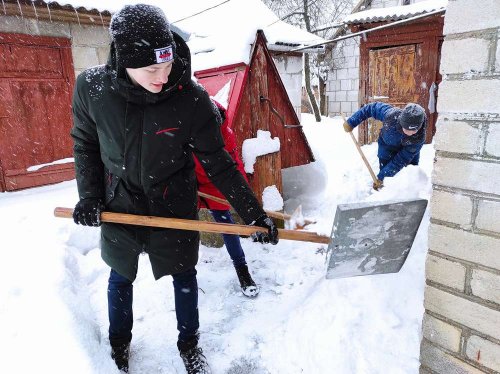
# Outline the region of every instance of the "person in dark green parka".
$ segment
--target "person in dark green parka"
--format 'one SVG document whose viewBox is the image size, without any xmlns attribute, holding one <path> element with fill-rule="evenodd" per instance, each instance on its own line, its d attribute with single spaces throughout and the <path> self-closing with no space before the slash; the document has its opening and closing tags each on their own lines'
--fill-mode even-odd
<svg viewBox="0 0 500 374">
<path fill-rule="evenodd" d="M 113 359 L 121 370 L 128 371 L 128 355 L 132 334 L 132 283 L 136 277 L 139 253 L 148 253 L 155 279 L 171 274 L 174 280 L 175 302 L 179 333 L 177 345 L 188 373 L 208 373 L 210 369 L 198 343 L 198 291 L 195 266 L 198 260 L 199 232 L 132 226 L 99 222 L 102 210 L 123 213 L 190 219 L 197 219 L 197 187 L 192 153 L 199 159 L 211 181 L 225 196 L 245 222 L 269 229 L 253 236 L 254 240 L 277 244 L 278 232 L 274 223 L 265 213 L 245 180 L 236 168 L 235 163 L 225 150 L 220 130 L 221 118 L 205 90 L 191 79 L 190 52 L 183 39 L 171 31 L 166 17 L 159 8 L 142 4 L 125 6 L 113 16 L 110 26 L 111 41 L 110 57 L 107 65 L 95 67 L 82 72 L 77 79 L 72 105 L 74 121 L 72 132 L 79 201 L 75 206 L 74 219 L 76 223 L 91 226 L 101 226 L 101 257 L 111 268 L 108 286 L 109 336 Z"/>
</svg>

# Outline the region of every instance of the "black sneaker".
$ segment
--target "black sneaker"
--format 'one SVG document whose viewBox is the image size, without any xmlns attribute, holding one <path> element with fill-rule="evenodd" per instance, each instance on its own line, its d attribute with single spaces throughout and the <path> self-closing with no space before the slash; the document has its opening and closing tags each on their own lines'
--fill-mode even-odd
<svg viewBox="0 0 500 374">
<path fill-rule="evenodd" d="M 211 370 L 201 348 L 195 347 L 187 351 L 180 351 L 180 355 L 184 363 L 186 370 L 188 374 L 211 374 Z"/>
<path fill-rule="evenodd" d="M 250 298 L 253 298 L 257 296 L 259 292 L 259 288 L 253 280 L 248 270 L 247 265 L 243 265 L 235 267 L 236 271 L 240 284 L 242 292 L 244 295 Z"/>
<path fill-rule="evenodd" d="M 130 347 L 130 343 L 126 343 L 119 345 L 115 346 L 111 345 L 111 356 L 119 370 L 123 372 L 128 373 L 129 369 L 128 364 Z"/>
</svg>

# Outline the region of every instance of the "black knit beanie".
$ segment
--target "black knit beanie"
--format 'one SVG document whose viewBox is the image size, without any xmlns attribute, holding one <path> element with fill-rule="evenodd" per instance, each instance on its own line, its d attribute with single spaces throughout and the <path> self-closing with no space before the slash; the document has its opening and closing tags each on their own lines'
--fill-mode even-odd
<svg viewBox="0 0 500 374">
<path fill-rule="evenodd" d="M 401 115 L 399 117 L 399 122 L 402 127 L 407 130 L 415 131 L 420 129 L 424 122 L 425 118 L 425 112 L 423 108 L 419 105 L 414 103 L 408 103 L 402 111 Z"/>
<path fill-rule="evenodd" d="M 113 15 L 110 25 L 110 35 L 115 47 L 117 65 L 123 68 L 138 68 L 174 60 L 175 44 L 166 16 L 160 8 L 154 6 L 143 4 L 137 4 L 135 5 L 127 5 Z"/>
</svg>

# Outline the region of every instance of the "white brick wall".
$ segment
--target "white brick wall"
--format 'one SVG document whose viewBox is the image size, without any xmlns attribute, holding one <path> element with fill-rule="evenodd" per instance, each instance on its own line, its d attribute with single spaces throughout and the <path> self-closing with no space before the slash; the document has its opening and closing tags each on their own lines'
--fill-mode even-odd
<svg viewBox="0 0 500 374">
<path fill-rule="evenodd" d="M 480 264 L 484 266 L 500 270 L 500 258 L 499 254 L 500 242 L 500 238 L 491 237 L 472 233 L 457 229 L 446 227 L 441 225 L 431 224 L 429 230 L 429 248 L 433 251 L 459 259 Z"/>
<path fill-rule="evenodd" d="M 459 263 L 451 261 L 435 256 L 430 255 L 427 257 L 426 268 L 426 273 L 427 279 L 458 290 L 459 291 L 463 292 L 465 287 L 465 283 L 466 267 Z"/>
<path fill-rule="evenodd" d="M 71 28 L 72 40 L 73 44 L 81 46 L 87 45 L 90 46 L 108 46 L 110 42 L 109 34 L 108 29 L 101 26 L 87 26 L 83 25 L 71 24 Z"/>
<path fill-rule="evenodd" d="M 443 347 L 450 351 L 454 352 L 458 352 L 460 348 L 461 338 L 461 330 L 458 328 L 440 320 L 429 315 L 425 315 L 423 322 L 423 336 L 430 341 Z"/>
<path fill-rule="evenodd" d="M 426 341 L 423 341 L 421 351 L 421 363 L 435 372 L 433 373 L 452 374 L 479 374 L 483 372 L 468 364 L 433 346 Z"/>
<path fill-rule="evenodd" d="M 478 2 L 469 0 L 455 0 L 448 2 L 445 21 L 444 30 L 444 34 L 453 34 L 481 30 L 500 26 L 500 19 L 498 11 L 498 0 L 480 0 L 480 7 Z M 446 18 L 453 20 L 460 20 L 460 22 L 447 22 Z"/>
<path fill-rule="evenodd" d="M 458 194 L 451 193 L 443 191 L 435 190 L 433 193 L 431 201 L 431 212 L 432 218 L 460 225 L 465 228 L 470 228 L 472 211 L 472 200 L 470 197 Z"/>
<path fill-rule="evenodd" d="M 434 166 L 433 179 L 433 183 L 438 185 L 470 190 L 474 190 L 480 192 L 494 194 L 499 192 L 500 180 L 500 163 L 487 162 L 449 158 L 439 158 Z"/>
<path fill-rule="evenodd" d="M 485 300 L 494 302 L 500 305 L 500 276 L 496 274 L 478 269 L 474 269 L 472 273 L 471 286 L 472 294 L 481 298 Z"/>
<path fill-rule="evenodd" d="M 488 48 L 491 41 L 487 39 L 471 38 L 467 38 L 467 39 L 453 40 L 443 44 L 442 54 L 450 53 L 454 50 L 459 49 L 469 51 L 459 59 L 445 59 L 441 65 L 441 71 L 448 74 L 455 73 L 461 73 L 470 71 L 483 72 L 487 70 L 488 66 L 488 57 L 489 52 Z"/>
<path fill-rule="evenodd" d="M 426 309 L 439 315 L 444 316 L 458 323 L 496 339 L 500 339 L 500 329 L 497 327 L 500 326 L 500 311 L 493 309 L 456 295 L 452 294 L 431 286 L 427 286 L 425 292 L 425 300 L 424 305 Z"/>
<path fill-rule="evenodd" d="M 480 145 L 482 144 L 481 129 L 473 126 L 469 123 L 462 121 L 454 121 L 447 119 L 443 119 L 437 122 L 436 127 L 440 134 L 435 140 L 435 149 L 450 152 L 470 154 L 475 154 L 479 152 Z"/>
<path fill-rule="evenodd" d="M 89 67 L 94 66 L 99 64 L 99 61 L 96 49 L 87 47 L 72 47 L 73 61 L 75 69 L 79 70 L 83 70 Z"/>
<path fill-rule="evenodd" d="M 466 354 L 468 358 L 480 364 L 488 367 L 500 373 L 500 346 L 492 343 L 480 337 L 476 336 L 472 336 L 467 340 L 466 350 Z"/>
<path fill-rule="evenodd" d="M 488 155 L 495 157 L 500 157 L 500 124 L 496 124 L 494 125 L 490 125 L 489 127 L 488 134 L 486 140 L 486 145 L 485 149 Z"/>
<path fill-rule="evenodd" d="M 476 219 L 476 225 L 479 229 L 497 232 L 500 232 L 500 201 L 489 201 L 481 200 L 478 205 L 478 213 Z"/>
<path fill-rule="evenodd" d="M 340 54 L 338 47 L 334 53 L 334 60 L 337 68 L 329 73 L 328 81 L 331 82 L 328 86 L 327 94 L 330 102 L 329 107 L 329 116 L 337 115 L 341 112 L 348 116 L 359 108 L 358 95 L 359 97 L 359 43 L 358 38 L 352 38 L 340 43 L 343 47 Z"/>
<path fill-rule="evenodd" d="M 500 373 L 500 154 L 500 107 L 498 99 L 500 95 L 500 56 L 498 38 L 500 31 L 500 0 L 485 0 L 480 3 L 468 0 L 449 0 L 445 20 L 446 39 L 443 44 L 441 66 L 443 80 L 439 88 L 438 110 L 439 114 L 435 143 L 437 161 L 433 173 L 434 192 L 431 201 L 432 222 L 429 231 L 429 253 L 426 264 L 426 277 L 428 281 L 424 301 L 425 311 L 420 360 L 422 373 Z"/>
<path fill-rule="evenodd" d="M 499 110 L 498 97 L 500 97 L 500 79 L 481 79 L 479 80 L 471 80 L 443 81 L 440 85 L 439 97 L 437 109 L 438 113 L 445 112 L 468 112 L 497 113 Z M 465 98 L 467 98 L 467 104 L 463 103 Z"/>
<path fill-rule="evenodd" d="M 288 56 L 284 57 L 281 56 L 277 57 L 273 57 L 276 66 L 284 85 L 290 100 L 300 121 L 301 109 L 302 85 L 302 78 L 303 64 L 301 56 Z"/>
</svg>

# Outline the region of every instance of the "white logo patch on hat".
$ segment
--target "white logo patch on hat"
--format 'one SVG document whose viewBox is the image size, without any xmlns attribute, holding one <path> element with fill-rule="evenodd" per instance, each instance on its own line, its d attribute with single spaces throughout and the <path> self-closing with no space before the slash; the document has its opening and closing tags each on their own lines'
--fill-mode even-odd
<svg viewBox="0 0 500 374">
<path fill-rule="evenodd" d="M 156 49 L 154 50 L 156 55 L 156 62 L 159 63 L 169 62 L 169 61 L 173 60 L 173 50 L 172 46 L 167 46 L 167 47 Z"/>
</svg>

